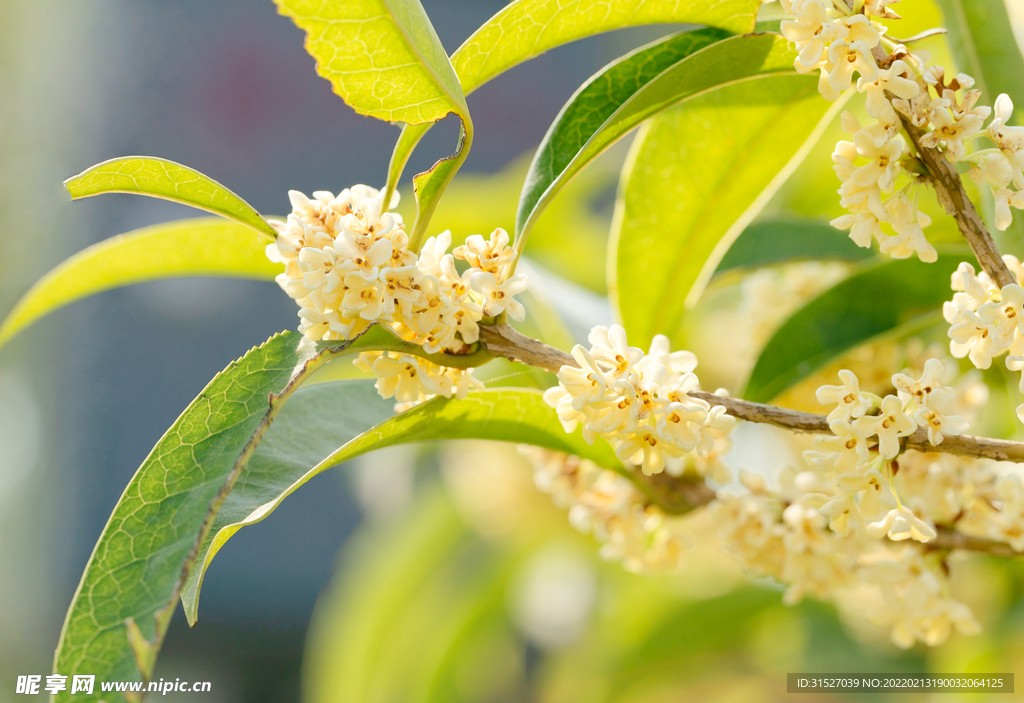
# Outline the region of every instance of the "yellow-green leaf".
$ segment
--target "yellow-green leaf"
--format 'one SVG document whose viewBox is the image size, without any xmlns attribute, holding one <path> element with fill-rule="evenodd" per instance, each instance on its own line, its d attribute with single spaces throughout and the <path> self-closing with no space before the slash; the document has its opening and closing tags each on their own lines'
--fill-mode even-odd
<svg viewBox="0 0 1024 703">
<path fill-rule="evenodd" d="M 357 112 L 392 122 L 403 122 L 411 125 L 435 122 L 453 111 L 467 121 L 468 115 L 462 90 L 444 49 L 419 0 L 275 0 L 281 13 L 291 18 L 307 34 L 306 49 L 317 61 L 317 72 L 331 83 L 336 93 Z"/>
<path fill-rule="evenodd" d="M 168 160 L 151 157 L 132 156 L 113 159 L 96 165 L 65 182 L 65 186 L 74 200 L 112 192 L 135 193 L 178 202 L 235 220 L 273 238 L 277 233 L 254 208 L 226 187 L 193 169 Z"/>
<path fill-rule="evenodd" d="M 146 281 L 185 276 L 212 276 L 270 280 L 283 270 L 281 265 L 267 260 L 264 251 L 267 244 L 248 227 L 219 218 L 197 218 L 156 225 L 113 237 L 87 248 L 59 265 L 36 283 L 18 302 L 0 326 L 0 346 L 38 319 L 70 303 L 99 292 Z"/>
<path fill-rule="evenodd" d="M 654 118 L 639 135 L 624 170 L 610 248 L 614 263 L 610 287 L 624 325 L 637 346 L 645 346 L 655 334 L 664 333 L 679 342 L 680 324 L 689 305 L 695 302 L 726 250 L 798 164 L 840 106 L 819 97 L 814 76 L 778 75 L 754 79 L 722 88 L 671 109 Z"/>
</svg>

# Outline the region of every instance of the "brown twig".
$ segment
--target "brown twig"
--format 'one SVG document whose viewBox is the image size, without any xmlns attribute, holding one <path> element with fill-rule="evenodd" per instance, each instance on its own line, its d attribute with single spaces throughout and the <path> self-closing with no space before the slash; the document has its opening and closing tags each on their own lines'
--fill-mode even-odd
<svg viewBox="0 0 1024 703">
<path fill-rule="evenodd" d="M 723 406 L 727 413 L 739 419 L 776 426 L 795 432 L 826 434 L 830 432 L 827 419 L 822 415 L 792 410 L 702 391 L 690 391 L 689 396 L 703 400 L 714 406 Z M 570 354 L 523 335 L 506 325 L 482 326 L 480 334 L 481 342 L 491 354 L 521 362 L 556 373 L 564 365 L 578 367 L 577 361 Z M 1024 462 L 1024 442 L 1018 442 L 965 435 L 957 436 L 946 436 L 940 445 L 929 443 L 926 430 L 920 429 L 905 439 L 905 448 L 923 452 L 935 452 L 1005 461 Z"/>
</svg>

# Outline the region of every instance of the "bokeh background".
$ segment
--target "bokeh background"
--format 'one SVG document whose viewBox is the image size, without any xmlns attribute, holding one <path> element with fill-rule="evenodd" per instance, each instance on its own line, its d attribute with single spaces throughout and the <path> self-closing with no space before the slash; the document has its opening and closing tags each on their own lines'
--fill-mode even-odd
<svg viewBox="0 0 1024 703">
<path fill-rule="evenodd" d="M 1021 575 L 1011 567 L 980 565 L 978 602 L 989 603 L 986 637 L 954 640 L 938 652 L 900 652 L 882 640 L 864 640 L 843 626 L 829 605 L 810 602 L 785 609 L 773 584 L 751 584 L 718 557 L 695 547 L 682 577 L 640 577 L 597 559 L 594 541 L 570 530 L 564 514 L 533 489 L 526 466 L 506 447 L 464 445 L 393 450 L 321 476 L 289 498 L 271 518 L 238 534 L 216 559 L 205 582 L 199 624 L 191 630 L 177 613 L 156 674 L 214 682 L 204 701 L 260 703 L 307 701 L 557 701 L 782 700 L 786 670 L 1005 670 L 1024 659 Z M 86 245 L 144 225 L 190 216 L 185 208 L 147 198 L 113 195 L 72 204 L 60 182 L 98 161 L 126 154 L 157 155 L 187 164 L 227 185 L 265 214 L 287 210 L 287 189 L 336 191 L 354 182 L 381 185 L 397 128 L 355 114 L 316 76 L 298 30 L 266 0 L 3 0 L 0 11 L 0 315 L 41 275 Z M 17 674 L 48 674 L 62 619 L 89 553 L 124 486 L 158 438 L 217 371 L 273 333 L 296 325 L 294 304 L 272 284 L 206 278 L 144 284 L 106 293 L 53 314 L 0 350 L 0 701 L 13 700 Z M 528 156 L 572 90 L 609 60 L 671 30 L 662 26 L 610 33 L 551 52 L 493 81 L 469 98 L 479 134 L 465 171 L 434 221 L 467 232 L 510 226 Z M 603 296 L 604 250 L 624 148 L 615 150 L 586 172 L 547 214 L 531 244 L 534 262 L 553 271 L 571 267 L 574 289 L 550 280 L 548 290 L 571 302 L 577 323 L 561 331 L 569 341 L 582 323 L 611 321 Z M 766 216 L 828 217 L 833 211 L 828 134 L 803 171 L 767 207 Z M 505 3 L 500 0 L 422 0 L 449 52 Z M 406 171 L 411 175 L 452 150 L 456 125 L 433 129 Z"/>
</svg>

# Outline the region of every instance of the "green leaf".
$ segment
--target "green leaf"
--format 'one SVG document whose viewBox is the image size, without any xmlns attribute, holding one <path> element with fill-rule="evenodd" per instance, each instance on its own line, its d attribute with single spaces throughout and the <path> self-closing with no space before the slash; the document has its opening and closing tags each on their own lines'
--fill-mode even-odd
<svg viewBox="0 0 1024 703">
<path fill-rule="evenodd" d="M 317 73 L 330 82 L 335 92 L 358 113 L 393 122 L 403 122 L 410 125 L 436 122 L 453 111 L 468 121 L 468 111 L 462 89 L 445 51 L 420 2 L 416 0 L 275 0 L 280 13 L 291 18 L 306 34 L 306 51 L 317 61 Z"/>
<path fill-rule="evenodd" d="M 687 23 L 716 27 L 735 34 L 752 31 L 760 4 L 760 0 L 604 0 L 600 2 L 581 2 L 577 0 L 516 0 L 495 15 L 470 36 L 451 56 L 452 65 L 466 95 L 502 73 L 549 50 L 573 41 L 623 27 L 665 23 Z M 388 174 L 388 191 L 395 189 L 408 159 L 430 126 L 405 126 L 396 146 Z"/>
<path fill-rule="evenodd" d="M 276 232 L 255 209 L 227 188 L 195 170 L 168 160 L 151 157 L 132 156 L 113 159 L 101 163 L 66 181 L 64 185 L 74 200 L 112 192 L 136 193 L 181 203 L 235 220 L 271 238 L 276 238 Z"/>
<path fill-rule="evenodd" d="M 257 237 L 249 227 L 219 218 L 199 218 L 156 225 L 113 237 L 87 248 L 59 265 L 36 283 L 15 306 L 0 326 L 0 346 L 38 319 L 74 301 L 107 290 L 146 281 L 185 276 L 217 276 L 271 280 L 282 270 L 280 265 L 270 262 L 265 255 L 266 242 Z"/>
<path fill-rule="evenodd" d="M 821 294 L 791 316 L 776 332 L 766 345 L 756 363 L 743 395 L 748 401 L 767 402 L 817 369 L 869 339 L 895 330 L 924 316 L 934 317 L 940 313 L 943 302 L 951 298 L 950 276 L 962 260 L 970 257 L 969 251 L 953 253 L 947 251 L 939 254 L 937 262 L 929 264 L 915 260 L 890 260 L 870 265 Z M 881 299 L 892 304 L 878 304 Z"/>
<path fill-rule="evenodd" d="M 169 429 L 137 471 L 116 506 L 88 562 L 65 621 L 55 659 L 55 671 L 64 675 L 93 674 L 101 681 L 139 681 L 149 677 L 185 580 L 223 505 L 240 479 L 244 481 L 246 466 L 273 420 L 298 385 L 326 361 L 342 354 L 373 350 L 405 350 L 407 345 L 379 326 L 373 326 L 363 335 L 349 342 L 310 343 L 294 332 L 281 333 L 250 352 L 218 374 Z M 434 357 L 462 364 L 479 363 L 483 357 Z M 100 691 L 93 696 L 75 697 L 75 701 L 100 701 Z M 105 699 L 109 703 L 125 699 L 118 696 Z M 66 692 L 57 701 L 71 700 Z"/>
<path fill-rule="evenodd" d="M 777 35 L 750 35 L 728 38 L 722 30 L 706 29 L 679 35 L 643 48 L 605 67 L 578 90 L 556 118 L 538 150 L 523 188 L 517 218 L 517 238 L 525 238 L 542 211 L 568 180 L 603 151 L 646 119 L 672 106 L 725 86 L 771 75 L 795 75 L 792 52 L 787 41 Z"/>
<path fill-rule="evenodd" d="M 1015 104 L 1024 108 L 1024 60 L 1015 38 L 1004 0 L 936 0 L 944 15 L 950 46 L 960 70 L 972 76 L 976 82 L 975 87 L 982 91 L 981 103 L 991 105 L 999 94 L 1007 93 Z M 1017 113 L 1016 122 L 1020 124 L 1021 115 Z"/>
<path fill-rule="evenodd" d="M 587 458 L 609 469 L 624 471 L 610 446 L 604 440 L 588 446 L 579 432 L 566 434 L 553 410 L 543 402 L 541 391 L 525 389 L 498 389 L 472 392 L 463 399 L 436 398 L 386 420 L 359 435 L 357 430 L 382 413 L 380 400 L 373 399 L 368 386 L 347 381 L 320 384 L 298 393 L 281 417 L 282 427 L 275 425 L 240 479 L 240 488 L 230 495 L 218 515 L 181 593 L 189 623 L 196 622 L 199 592 L 205 572 L 220 547 L 241 528 L 263 520 L 291 493 L 323 471 L 368 452 L 398 444 L 455 439 L 485 439 L 531 444 Z"/>
<path fill-rule="evenodd" d="M 413 180 L 414 191 L 417 203 L 417 213 L 409 240 L 409 248 L 418 252 L 431 218 L 447 188 L 467 158 L 472 144 L 473 134 L 472 124 L 464 121 L 461 128 L 457 152 L 439 160 L 427 171 L 416 175 Z M 384 197 L 391 197 L 387 192 Z"/>
<path fill-rule="evenodd" d="M 380 397 L 371 381 L 358 380 L 323 383 L 300 387 L 282 410 L 257 448 L 241 476 L 225 500 L 200 548 L 195 563 L 182 588 L 182 601 L 189 624 L 194 625 L 197 619 L 198 601 L 205 572 L 220 549 L 241 527 L 258 522 L 268 515 L 293 491 L 306 480 L 305 475 L 339 447 L 392 415 L 394 402 Z"/>
<path fill-rule="evenodd" d="M 788 261 L 822 259 L 860 261 L 871 258 L 875 254 L 872 250 L 859 247 L 849 237 L 847 233 L 837 230 L 826 223 L 807 221 L 767 220 L 750 224 L 739 236 L 719 262 L 715 272 L 719 274 L 729 270 L 769 265 Z"/>
<path fill-rule="evenodd" d="M 655 334 L 664 333 L 678 343 L 681 321 L 700 294 L 727 249 L 799 164 L 842 104 L 824 101 L 818 93 L 815 77 L 779 74 L 726 86 L 663 113 L 650 122 L 637 138 L 623 172 L 609 252 L 614 259 L 610 291 L 632 342 L 643 348 Z"/>
</svg>

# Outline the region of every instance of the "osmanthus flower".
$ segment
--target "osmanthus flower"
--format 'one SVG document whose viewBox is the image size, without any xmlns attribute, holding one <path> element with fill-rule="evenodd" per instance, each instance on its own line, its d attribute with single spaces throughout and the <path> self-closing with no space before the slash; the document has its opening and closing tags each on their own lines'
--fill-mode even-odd
<svg viewBox="0 0 1024 703">
<path fill-rule="evenodd" d="M 837 494 L 857 497 L 858 510 L 862 519 L 860 523 L 863 526 L 865 521 L 873 521 L 898 503 L 889 483 L 878 469 L 871 469 L 861 473 L 840 474 L 833 479 Z"/>
<path fill-rule="evenodd" d="M 983 304 L 978 308 L 978 316 L 990 326 L 992 343 L 995 347 L 1002 349 L 1009 348 L 1018 334 L 1024 332 L 1024 289 L 1017 283 L 1004 285 L 999 294 L 999 301 L 993 300 Z"/>
<path fill-rule="evenodd" d="M 862 416 L 875 405 L 871 398 L 861 393 L 858 378 L 852 371 L 845 369 L 839 371 L 839 375 L 842 385 L 836 386 L 825 385 L 818 388 L 815 395 L 821 404 L 836 404 L 835 408 L 828 414 L 827 419 L 831 422 L 838 419 L 846 421 Z"/>
<path fill-rule="evenodd" d="M 574 409 L 581 411 L 589 406 L 599 406 L 610 401 L 613 396 L 610 392 L 610 386 L 614 379 L 608 379 L 588 349 L 576 344 L 571 353 L 574 358 L 580 366 L 579 370 L 570 366 L 563 366 L 559 373 L 560 384 L 571 396 L 571 404 Z"/>
<path fill-rule="evenodd" d="M 936 445 L 942 442 L 944 433 L 948 435 L 957 435 L 967 429 L 967 422 L 962 417 L 946 413 L 956 394 L 954 388 L 943 385 L 942 379 L 947 371 L 940 360 L 933 358 L 927 361 L 920 379 L 916 380 L 905 374 L 895 374 L 892 380 L 899 397 L 912 413 L 917 424 L 927 430 L 930 442 Z"/>
<path fill-rule="evenodd" d="M 887 537 L 894 541 L 899 541 L 911 539 L 924 543 L 934 539 L 937 534 L 934 527 L 918 517 L 906 506 L 900 505 L 887 513 L 881 520 L 868 524 L 866 528 L 868 535 L 878 538 Z"/>
<path fill-rule="evenodd" d="M 656 426 L 646 425 L 641 426 L 620 441 L 615 450 L 617 458 L 625 462 L 630 462 L 640 467 L 644 474 L 650 475 L 659 474 L 665 469 L 665 456 L 678 457 L 684 456 L 686 450 L 676 445 L 673 439 L 663 439 L 658 432 Z"/>
<path fill-rule="evenodd" d="M 1024 126 L 1012 126 L 1008 124 L 1013 112 L 1013 104 L 1008 95 L 1002 94 L 997 97 L 994 107 L 994 116 L 986 131 L 987 135 L 1000 151 L 1007 158 L 1013 169 L 1012 177 L 1015 187 L 1019 189 L 1024 189 L 1024 176 L 1020 173 L 1024 166 Z"/>
<path fill-rule="evenodd" d="M 900 1 L 898 0 L 865 0 L 863 8 L 867 14 L 886 19 L 892 19 L 897 20 L 902 18 L 894 11 L 887 6 Z"/>
<path fill-rule="evenodd" d="M 903 152 L 903 142 L 899 139 L 894 139 L 880 145 L 874 135 L 865 128 L 855 133 L 853 142 L 858 156 L 869 162 L 855 169 L 849 179 L 862 188 L 876 185 L 884 192 L 890 192 L 895 185 L 895 181 L 901 171 L 899 160 Z"/>
<path fill-rule="evenodd" d="M 398 403 L 409 403 L 417 401 L 421 395 L 430 395 L 436 392 L 437 387 L 434 381 L 421 365 L 421 360 L 412 355 L 390 354 L 378 354 L 371 364 L 372 371 L 377 377 L 376 388 L 384 399 L 394 397 Z"/>
<path fill-rule="evenodd" d="M 516 257 L 516 252 L 509 244 L 510 238 L 505 230 L 498 228 L 491 233 L 490 237 L 486 240 L 480 235 L 471 235 L 465 240 L 465 244 L 455 248 L 453 252 L 455 258 L 464 260 L 472 267 L 484 272 L 493 274 L 504 281 L 504 271 Z"/>
<path fill-rule="evenodd" d="M 804 499 L 811 505 L 818 507 L 818 511 L 827 521 L 829 529 L 841 536 L 845 537 L 850 534 L 851 529 L 863 529 L 864 524 L 859 506 L 852 496 L 839 494 L 833 497 L 821 494 L 807 494 Z"/>
<path fill-rule="evenodd" d="M 580 367 L 562 366 L 558 374 L 560 386 L 546 390 L 544 400 L 555 409 L 566 431 L 571 432 L 582 422 L 586 441 L 594 442 L 599 435 L 609 441 L 622 461 L 636 464 L 645 474 L 664 472 L 667 462 L 680 469 L 679 461 L 692 454 L 705 459 L 718 450 L 719 439 L 734 425 L 734 419 L 705 401 L 688 395 L 700 382 L 692 372 L 697 360 L 689 353 L 670 352 L 667 338 L 654 338 L 649 356 L 628 345 L 624 328 L 617 326 L 593 328 L 589 336 L 591 350 L 577 344 L 571 352 Z"/>
<path fill-rule="evenodd" d="M 827 99 L 837 99 L 839 94 L 852 86 L 854 73 L 858 73 L 865 81 L 872 82 L 878 80 L 879 70 L 872 56 L 871 50 L 877 45 L 877 32 L 874 33 L 875 40 L 872 44 L 870 39 L 840 39 L 833 42 L 827 52 L 828 72 L 828 84 L 835 92 L 823 96 Z M 850 37 L 855 36 L 852 28 Z M 861 27 L 854 27 L 859 31 Z M 836 98 L 829 98 L 835 94 Z"/>
<path fill-rule="evenodd" d="M 568 509 L 570 524 L 580 532 L 593 534 L 602 545 L 598 553 L 602 558 L 621 562 L 625 569 L 635 572 L 658 572 L 676 568 L 687 544 L 684 518 L 667 515 L 654 505 L 647 505 L 641 492 L 626 478 L 584 459 L 532 446 L 520 446 L 520 453 L 532 464 L 534 481 L 539 490 L 550 495 L 555 505 Z"/>
<path fill-rule="evenodd" d="M 957 358 L 968 357 L 977 368 L 986 370 L 991 364 L 992 358 L 1011 350 L 1024 333 L 1024 328 L 1021 324 L 1024 289 L 1017 283 L 998 288 L 984 272 L 976 276 L 973 267 L 964 261 L 952 276 L 951 287 L 954 292 L 953 300 L 945 302 L 943 309 L 944 318 L 951 325 L 948 332 L 951 354 Z M 1003 256 L 1004 261 L 1018 279 L 1020 275 L 1020 264 L 1015 258 Z"/>
<path fill-rule="evenodd" d="M 888 254 L 895 259 L 906 259 L 916 254 L 921 261 L 931 263 L 937 261 L 938 256 L 937 252 L 924 235 L 923 228 L 931 225 L 931 218 L 917 208 L 916 195 L 913 201 L 902 191 L 886 201 L 885 206 L 888 216 L 887 221 L 896 233 L 884 239 L 880 244 L 880 252 Z"/>
<path fill-rule="evenodd" d="M 592 346 L 591 353 L 595 359 L 610 364 L 617 373 L 622 373 L 631 367 L 642 373 L 646 366 L 654 360 L 652 356 L 646 357 L 642 349 L 628 346 L 625 329 L 618 325 L 608 326 L 595 326 L 588 335 L 588 340 Z M 669 353 L 668 338 L 658 334 L 652 344 L 652 353 L 657 345 L 659 350 L 664 347 L 662 355 L 670 364 L 673 360 L 673 355 Z M 683 366 L 688 366 L 683 372 L 692 371 L 696 364 L 696 359 L 690 352 L 677 352 L 676 354 L 687 355 L 684 359 L 677 357 Z M 670 365 L 659 360 L 665 370 Z M 689 366 L 689 358 L 693 358 L 693 364 Z M 664 342 L 658 341 L 659 336 Z"/>
<path fill-rule="evenodd" d="M 483 315 L 488 316 L 495 316 L 505 312 L 514 320 L 522 322 L 525 318 L 525 309 L 523 305 L 515 300 L 513 296 L 525 290 L 528 286 L 526 274 L 518 274 L 500 283 L 494 273 L 488 272 L 475 272 L 470 279 L 472 290 L 480 294 L 483 299 Z"/>
<path fill-rule="evenodd" d="M 804 452 L 805 461 L 826 473 L 833 472 L 839 474 L 854 473 L 860 466 L 868 463 L 870 456 L 870 445 L 867 438 L 854 431 L 852 424 L 847 419 L 835 418 L 829 424 L 832 435 L 815 436 L 814 441 L 818 449 Z"/>
<path fill-rule="evenodd" d="M 782 21 L 780 29 L 785 38 L 797 44 L 800 49 L 796 64 L 798 71 L 807 72 L 820 66 L 831 43 L 839 33 L 840 25 L 831 18 L 822 0 L 805 0 L 799 6 L 799 13 L 795 21 Z"/>
<path fill-rule="evenodd" d="M 981 319 L 976 312 L 965 310 L 958 315 L 958 321 L 951 325 L 948 334 L 951 341 L 950 350 L 954 357 L 959 358 L 968 357 L 977 369 L 989 369 L 993 357 L 999 354 L 1000 350 L 993 345 L 991 334 L 991 329 L 988 323 Z"/>
<path fill-rule="evenodd" d="M 382 398 L 395 397 L 397 413 L 437 396 L 464 398 L 470 390 L 483 388 L 483 384 L 472 376 L 471 369 L 459 369 L 440 366 L 427 360 L 410 355 L 391 352 L 362 352 L 354 361 L 355 365 L 364 371 L 371 372 L 377 377 L 376 387 Z"/>
<path fill-rule="evenodd" d="M 415 265 L 397 267 L 387 267 L 381 271 L 380 278 L 384 285 L 383 310 L 388 316 L 411 317 L 413 307 L 421 298 L 420 280 L 421 276 L 420 269 Z"/>
<path fill-rule="evenodd" d="M 945 149 L 945 156 L 955 162 L 964 158 L 965 154 L 964 140 L 980 133 L 984 126 L 984 122 L 992 112 L 988 106 L 973 107 L 981 95 L 979 90 L 967 90 L 962 101 L 958 101 L 954 92 L 950 90 L 943 90 L 943 97 L 932 101 L 929 107 L 929 116 L 933 129 L 920 140 L 921 146 L 934 148 L 942 144 Z"/>
<path fill-rule="evenodd" d="M 860 417 L 853 422 L 853 429 L 860 437 L 867 438 L 877 435 L 878 441 L 878 452 L 884 459 L 891 459 L 896 457 L 900 451 L 899 439 L 910 435 L 918 428 L 915 420 L 905 412 L 902 401 L 896 396 L 890 395 L 882 399 L 878 415 Z"/>
<path fill-rule="evenodd" d="M 444 275 L 441 266 L 443 260 L 448 254 L 452 239 L 450 231 L 446 230 L 438 235 L 430 237 L 425 241 L 421 247 L 416 265 L 423 274 L 438 277 Z"/>
<path fill-rule="evenodd" d="M 900 99 L 908 100 L 917 96 L 921 89 L 910 67 L 904 60 L 894 60 L 888 69 L 880 70 L 878 77 L 875 81 L 869 81 L 862 77 L 858 79 L 857 87 L 859 91 L 865 94 L 865 106 L 869 116 L 887 124 L 895 124 L 898 117 L 890 101 L 886 96 L 887 91 Z"/>
</svg>

